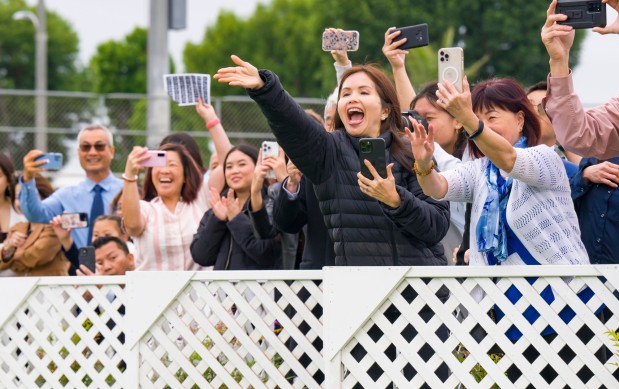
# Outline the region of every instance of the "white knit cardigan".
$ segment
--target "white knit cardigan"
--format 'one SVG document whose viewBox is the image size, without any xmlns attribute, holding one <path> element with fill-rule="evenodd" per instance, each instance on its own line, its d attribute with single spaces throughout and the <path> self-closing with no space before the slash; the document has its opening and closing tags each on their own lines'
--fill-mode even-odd
<svg viewBox="0 0 619 389">
<path fill-rule="evenodd" d="M 513 182 L 506 212 L 507 223 L 533 257 L 541 264 L 561 265 L 578 264 L 589 264 L 589 259 L 581 238 L 577 216 L 572 202 L 569 181 L 560 157 L 549 146 L 541 145 L 524 149 L 515 149 L 517 154 L 514 166 L 510 173 L 500 172 L 503 177 L 512 176 Z M 472 202 L 470 245 L 470 266 L 488 265 L 485 255 L 478 252 L 476 231 L 478 222 L 488 191 L 486 180 L 486 170 L 489 160 L 486 157 L 462 164 L 452 170 L 440 173 L 448 181 L 448 191 L 442 200 Z M 517 253 L 513 253 L 501 265 L 526 265 Z"/>
</svg>

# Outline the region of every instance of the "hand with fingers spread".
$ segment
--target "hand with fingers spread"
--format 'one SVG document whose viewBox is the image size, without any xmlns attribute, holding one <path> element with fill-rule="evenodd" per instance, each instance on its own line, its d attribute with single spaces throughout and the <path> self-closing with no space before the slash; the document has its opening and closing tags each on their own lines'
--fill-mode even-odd
<svg viewBox="0 0 619 389">
<path fill-rule="evenodd" d="M 541 31 L 541 38 L 550 57 L 551 69 L 551 75 L 554 77 L 563 77 L 569 75 L 569 53 L 574 41 L 575 33 L 574 29 L 570 26 L 559 24 L 557 22 L 566 20 L 568 16 L 561 14 L 555 14 L 557 0 L 553 0 L 550 5 L 547 11 L 547 19 Z"/>
<path fill-rule="evenodd" d="M 227 83 L 232 86 L 240 86 L 249 89 L 259 89 L 264 86 L 264 82 L 261 78 L 256 67 L 247 62 L 244 61 L 236 55 L 232 55 L 230 59 L 238 66 L 232 67 L 220 68 L 213 78 L 223 83 Z"/>
<path fill-rule="evenodd" d="M 407 127 L 405 130 L 410 142 L 413 155 L 415 159 L 415 163 L 420 171 L 427 171 L 431 169 L 433 156 L 435 147 L 434 146 L 434 132 L 432 126 L 430 126 L 427 133 L 424 127 L 416 121 L 412 119 L 413 129 L 413 133 Z"/>
<path fill-rule="evenodd" d="M 374 178 L 370 179 L 364 176 L 361 172 L 357 173 L 359 187 L 363 193 L 393 208 L 397 208 L 400 204 L 401 200 L 396 188 L 395 181 L 392 171 L 394 164 L 392 163 L 387 166 L 387 178 L 382 178 L 370 161 L 364 159 L 364 163 Z"/>
<path fill-rule="evenodd" d="M 405 67 L 405 62 L 406 56 L 409 52 L 405 50 L 398 48 L 406 42 L 406 38 L 399 40 L 394 42 L 394 39 L 398 37 L 401 33 L 401 31 L 394 31 L 395 27 L 390 27 L 385 33 L 385 37 L 384 44 L 382 48 L 383 53 L 391 65 L 392 69 L 399 69 Z"/>
<path fill-rule="evenodd" d="M 619 183 L 619 165 L 606 161 L 598 164 L 589 166 L 584 169 L 582 173 L 584 179 L 589 182 L 596 184 L 601 184 L 609 186 L 613 188 L 617 188 Z"/>
<path fill-rule="evenodd" d="M 603 35 L 610 34 L 619 34 L 619 15 L 612 24 L 608 24 L 604 27 L 593 27 L 592 31 Z M 619 0 L 602 0 L 602 3 L 607 4 L 613 8 L 613 9 L 619 13 Z"/>
</svg>

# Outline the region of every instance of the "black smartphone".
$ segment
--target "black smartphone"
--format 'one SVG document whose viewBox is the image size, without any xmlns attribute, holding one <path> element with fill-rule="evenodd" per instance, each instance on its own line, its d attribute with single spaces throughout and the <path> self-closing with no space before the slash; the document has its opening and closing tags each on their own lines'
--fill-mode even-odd
<svg viewBox="0 0 619 389">
<path fill-rule="evenodd" d="M 380 138 L 361 138 L 359 141 L 359 152 L 360 172 L 366 177 L 370 179 L 375 179 L 363 161 L 368 160 L 376 170 L 382 178 L 386 178 L 387 175 L 386 170 L 386 147 L 384 139 Z"/>
<path fill-rule="evenodd" d="M 428 24 L 422 24 L 400 28 L 396 28 L 393 32 L 397 31 L 401 31 L 400 35 L 396 37 L 393 41 L 395 42 L 405 38 L 408 40 L 402 45 L 398 48 L 405 50 L 418 47 L 427 46 L 429 43 Z"/>
<path fill-rule="evenodd" d="M 95 250 L 93 246 L 83 246 L 78 251 L 78 260 L 80 265 L 84 265 L 93 272 L 96 272 L 95 261 Z"/>
<path fill-rule="evenodd" d="M 606 5 L 600 1 L 572 0 L 559 0 L 554 14 L 563 14 L 569 17 L 565 20 L 557 23 L 571 26 L 576 29 L 589 29 L 595 27 L 605 27 L 607 22 L 606 13 Z"/>
</svg>

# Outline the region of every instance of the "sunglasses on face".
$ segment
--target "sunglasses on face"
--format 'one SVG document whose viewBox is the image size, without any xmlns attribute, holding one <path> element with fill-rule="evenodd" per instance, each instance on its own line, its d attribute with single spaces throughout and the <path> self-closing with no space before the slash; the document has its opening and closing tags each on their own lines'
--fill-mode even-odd
<svg viewBox="0 0 619 389">
<path fill-rule="evenodd" d="M 103 143 L 98 143 L 93 145 L 88 143 L 84 143 L 79 146 L 80 151 L 84 152 L 88 152 L 94 147 L 97 152 L 101 152 L 105 150 L 108 145 Z"/>
</svg>

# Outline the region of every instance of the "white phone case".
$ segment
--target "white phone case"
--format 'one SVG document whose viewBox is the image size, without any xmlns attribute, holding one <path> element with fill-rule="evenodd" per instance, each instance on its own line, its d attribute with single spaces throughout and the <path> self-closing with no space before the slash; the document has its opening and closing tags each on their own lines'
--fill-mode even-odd
<svg viewBox="0 0 619 389">
<path fill-rule="evenodd" d="M 450 48 L 441 48 L 438 52 L 438 82 L 441 83 L 446 80 L 450 81 L 456 88 L 459 92 L 463 92 L 464 62 L 463 64 L 464 58 L 463 49 L 459 47 L 452 47 Z"/>
</svg>

